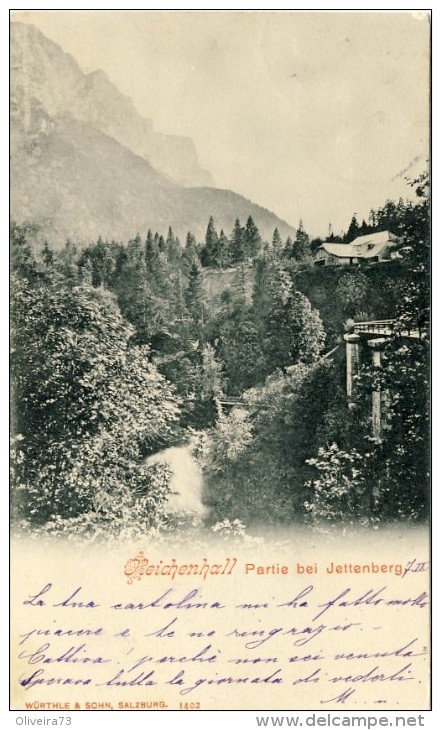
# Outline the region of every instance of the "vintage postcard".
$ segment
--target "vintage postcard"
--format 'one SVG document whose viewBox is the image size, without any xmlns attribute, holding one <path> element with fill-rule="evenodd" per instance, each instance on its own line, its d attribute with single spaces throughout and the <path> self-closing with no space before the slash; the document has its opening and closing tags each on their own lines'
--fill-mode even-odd
<svg viewBox="0 0 441 730">
<path fill-rule="evenodd" d="M 18 711 L 177 711 L 195 710 L 312 711 L 315 723 L 329 712 L 415 712 L 430 709 L 430 217 L 430 16 L 429 12 L 247 11 L 39 11 L 12 11 L 10 20 L 11 216 L 11 709 Z"/>
</svg>

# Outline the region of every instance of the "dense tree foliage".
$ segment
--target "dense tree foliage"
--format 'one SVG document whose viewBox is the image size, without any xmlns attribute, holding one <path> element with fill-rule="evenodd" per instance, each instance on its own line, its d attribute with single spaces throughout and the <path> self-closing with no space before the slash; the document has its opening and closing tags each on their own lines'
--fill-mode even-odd
<svg viewBox="0 0 441 730">
<path fill-rule="evenodd" d="M 428 186 L 428 175 L 423 175 L 415 182 L 420 201 L 412 205 L 386 203 L 384 210 L 389 216 L 400 210 L 402 274 L 396 285 L 397 297 L 394 332 L 385 345 L 379 366 L 364 365 L 359 376 L 351 410 L 345 420 L 353 425 L 345 442 L 338 438 L 319 450 L 318 457 L 309 461 L 320 474 L 312 483 L 314 496 L 308 504 L 309 511 L 317 520 L 342 518 L 344 512 L 347 519 L 416 519 L 428 516 L 430 475 L 429 330 L 430 299 L 429 282 L 430 244 Z M 372 438 L 370 413 L 374 390 L 382 396 L 383 426 L 380 438 Z"/>
<path fill-rule="evenodd" d="M 17 516 L 40 524 L 56 518 L 75 518 L 86 513 L 104 514 L 123 489 L 149 502 L 149 515 L 144 515 L 145 527 L 154 524 L 160 516 L 166 493 L 164 481 L 159 479 L 160 487 L 144 464 L 146 455 L 177 439 L 180 402 L 172 387 L 151 363 L 147 346 L 131 346 L 134 329 L 123 318 L 113 295 L 106 290 L 66 278 L 65 271 L 38 271 L 38 266 L 30 277 L 28 262 L 21 259 L 12 278 L 13 321 L 11 367 L 13 391 L 13 430 L 14 506 Z"/>
<path fill-rule="evenodd" d="M 82 248 L 69 241 L 58 253 L 45 244 L 35 256 L 30 245 L 36 230 L 11 226 L 11 261 L 12 267 L 13 503 L 15 520 L 91 537 L 110 532 L 133 536 L 165 523 L 170 474 L 163 465 L 147 466 L 146 458 L 165 447 L 198 436 L 200 458 L 205 478 L 205 501 L 211 522 L 236 523 L 386 519 L 423 517 L 428 511 L 428 445 L 429 215 L 426 176 L 415 182 L 420 199 L 416 204 L 389 201 L 360 225 L 354 214 L 344 240 L 385 227 L 401 236 L 399 260 L 375 267 L 312 268 L 312 255 L 321 241 L 311 241 L 300 222 L 294 238 L 283 240 L 276 228 L 270 241 L 263 241 L 251 216 L 243 226 L 238 218 L 230 235 L 217 231 L 213 217 L 208 222 L 204 241 L 199 243 L 189 231 L 183 246 L 169 227 L 165 235 L 150 230 L 124 243 L 101 240 Z M 395 331 L 383 350 L 381 369 L 365 360 L 350 405 L 346 397 L 343 334 L 345 321 L 387 317 L 396 320 Z M 372 391 L 381 392 L 387 413 L 380 439 L 372 439 Z M 405 333 L 411 330 L 420 337 L 409 339 Z"/>
<path fill-rule="evenodd" d="M 297 364 L 287 377 L 279 372 L 269 378 L 264 387 L 251 389 L 243 394 L 245 406 L 222 415 L 209 435 L 204 436 L 202 446 L 206 488 L 205 500 L 215 519 L 237 518 L 248 524 L 252 522 L 290 522 L 301 519 L 305 512 L 304 503 L 309 493 L 304 484 L 312 472 L 306 460 L 318 447 L 327 428 L 326 416 L 331 407 L 336 408 L 341 396 L 336 369 L 330 362 L 322 361 L 312 366 Z"/>
</svg>

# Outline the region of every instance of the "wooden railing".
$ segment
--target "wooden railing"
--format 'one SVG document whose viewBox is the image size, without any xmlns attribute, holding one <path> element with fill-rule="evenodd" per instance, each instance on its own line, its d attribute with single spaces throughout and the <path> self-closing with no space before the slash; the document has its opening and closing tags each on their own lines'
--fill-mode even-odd
<svg viewBox="0 0 441 730">
<path fill-rule="evenodd" d="M 373 334 L 385 336 L 390 336 L 393 334 L 399 334 L 400 336 L 415 339 L 421 339 L 422 335 L 421 331 L 417 328 L 406 328 L 398 329 L 396 325 L 396 320 L 392 319 L 387 319 L 385 320 L 381 320 L 361 322 L 355 322 L 353 326 L 353 332 L 357 334 Z"/>
<path fill-rule="evenodd" d="M 386 320 L 369 321 L 361 322 L 355 322 L 353 329 L 354 333 L 383 334 L 391 334 L 393 330 L 394 320 L 392 319 L 388 319 Z"/>
</svg>

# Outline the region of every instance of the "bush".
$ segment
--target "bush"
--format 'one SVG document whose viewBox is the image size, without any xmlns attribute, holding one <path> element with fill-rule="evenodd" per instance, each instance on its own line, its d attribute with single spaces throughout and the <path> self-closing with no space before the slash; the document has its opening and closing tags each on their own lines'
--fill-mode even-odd
<svg viewBox="0 0 441 730">
<path fill-rule="evenodd" d="M 134 329 L 122 318 L 114 297 L 109 293 L 86 285 L 70 286 L 18 278 L 13 281 L 13 327 L 11 364 L 13 392 L 12 498 L 14 518 L 38 524 L 65 524 L 66 519 L 82 531 L 86 514 L 93 525 L 107 519 L 124 520 L 112 508 L 119 503 L 127 511 L 141 509 L 141 524 L 154 525 L 162 513 L 165 486 L 161 480 L 157 482 L 143 464 L 144 457 L 176 439 L 180 403 L 172 387 L 149 360 L 149 349 L 144 346 L 132 347 L 130 342 Z M 142 502 L 135 505 L 133 500 L 142 497 Z"/>
<path fill-rule="evenodd" d="M 364 457 L 354 449 L 348 452 L 341 449 L 334 443 L 326 448 L 318 448 L 318 458 L 308 459 L 307 463 L 319 471 L 319 477 L 306 484 L 313 491 L 311 499 L 305 503 L 305 507 L 314 522 L 333 521 L 331 522 L 342 521 L 352 524 L 360 521 L 367 515 L 367 499 L 366 484 L 363 474 Z"/>
</svg>

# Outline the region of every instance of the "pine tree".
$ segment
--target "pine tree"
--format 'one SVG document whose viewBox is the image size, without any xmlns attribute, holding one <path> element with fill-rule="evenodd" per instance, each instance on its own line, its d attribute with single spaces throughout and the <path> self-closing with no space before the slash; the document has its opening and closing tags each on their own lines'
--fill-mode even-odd
<svg viewBox="0 0 441 730">
<path fill-rule="evenodd" d="M 43 265 L 47 268 L 52 268 L 54 263 L 54 252 L 49 246 L 49 245 L 46 239 L 43 249 L 42 254 L 42 259 Z"/>
<path fill-rule="evenodd" d="M 161 297 L 165 296 L 167 291 L 167 280 L 166 263 L 164 255 L 160 255 L 159 246 L 159 235 L 156 233 L 154 237 L 149 229 L 146 240 L 145 249 L 145 270 L 143 278 L 148 284 L 150 290 Z M 131 278 L 130 273 L 127 278 Z"/>
<path fill-rule="evenodd" d="M 141 237 L 139 233 L 137 233 L 134 239 L 131 239 L 128 244 L 128 249 L 131 253 L 131 255 L 137 257 L 142 258 L 143 250 Z M 101 236 L 98 241 L 98 245 L 103 245 L 103 240 L 102 242 Z"/>
<path fill-rule="evenodd" d="M 207 227 L 205 238 L 205 245 L 201 252 L 201 262 L 203 266 L 217 266 L 217 256 L 218 236 L 216 231 L 213 217 L 211 215 Z"/>
<path fill-rule="evenodd" d="M 282 254 L 282 240 L 278 228 L 276 227 L 273 234 L 272 241 L 272 249 L 273 255 L 276 260 L 280 259 Z"/>
<path fill-rule="evenodd" d="M 359 231 L 359 235 L 362 236 L 367 234 L 371 231 L 369 231 L 369 227 L 365 219 L 363 218 Z"/>
<path fill-rule="evenodd" d="M 220 267 L 226 268 L 230 265 L 231 261 L 231 257 L 230 242 L 225 234 L 223 229 L 221 229 L 218 242 L 217 262 Z"/>
<path fill-rule="evenodd" d="M 355 213 L 352 218 L 347 232 L 344 236 L 344 242 L 351 243 L 359 234 L 359 227 Z"/>
<path fill-rule="evenodd" d="M 267 300 L 265 304 L 264 327 L 265 337 L 262 345 L 266 358 L 268 373 L 280 368 L 299 362 L 311 362 L 317 359 L 324 342 L 325 334 L 321 320 L 317 311 L 312 308 L 308 299 L 302 294 L 294 289 L 293 282 L 287 271 L 274 265 L 270 270 L 267 285 Z"/>
<path fill-rule="evenodd" d="M 286 240 L 285 245 L 283 251 L 283 257 L 289 259 L 293 257 L 293 242 L 290 236 L 288 236 Z"/>
<path fill-rule="evenodd" d="M 28 227 L 19 226 L 12 221 L 10 229 L 10 248 L 11 270 L 29 279 L 36 277 L 36 264 L 29 241 L 33 233 Z"/>
<path fill-rule="evenodd" d="M 239 263 L 244 261 L 245 255 L 244 229 L 241 227 L 240 220 L 236 219 L 234 227 L 232 232 L 231 239 L 231 245 L 232 263 Z"/>
<path fill-rule="evenodd" d="M 171 227 L 169 227 L 166 242 L 166 248 L 167 258 L 170 263 L 175 266 L 180 259 L 181 253 L 179 239 L 174 236 L 173 232 Z"/>
<path fill-rule="evenodd" d="M 197 244 L 195 236 L 189 231 L 186 237 L 186 241 L 185 250 L 193 252 L 194 250 L 196 253 L 197 245 Z"/>
<path fill-rule="evenodd" d="M 196 240 L 193 234 L 188 231 L 186 238 L 186 243 L 182 255 L 181 259 L 182 263 L 183 271 L 188 275 L 193 264 L 199 263 L 199 258 L 197 248 Z"/>
<path fill-rule="evenodd" d="M 158 240 L 157 233 L 154 238 L 151 231 L 149 228 L 147 235 L 145 246 L 145 257 L 147 266 L 149 270 L 153 270 L 154 266 L 157 261 L 159 253 Z"/>
<path fill-rule="evenodd" d="M 193 263 L 190 270 L 187 288 L 184 297 L 186 307 L 197 323 L 200 323 L 203 319 L 203 308 L 202 297 L 203 293 L 202 284 L 202 274 L 196 263 Z"/>
<path fill-rule="evenodd" d="M 310 242 L 309 237 L 304 230 L 302 220 L 300 220 L 298 228 L 296 232 L 296 236 L 292 248 L 292 258 L 298 261 L 304 261 L 310 254 Z"/>
<path fill-rule="evenodd" d="M 243 235 L 244 239 L 244 253 L 245 257 L 254 258 L 257 256 L 262 246 L 262 240 L 258 229 L 250 215 L 247 220 Z"/>
<path fill-rule="evenodd" d="M 79 259 L 77 246 L 69 239 L 67 239 L 64 249 L 60 252 L 57 263 L 57 267 L 64 278 L 66 283 L 68 283 L 73 287 L 79 280 L 79 276 L 78 259 Z"/>
<path fill-rule="evenodd" d="M 163 236 L 161 234 L 159 237 L 158 244 L 159 253 L 164 254 L 166 253 L 166 243 Z"/>
</svg>

